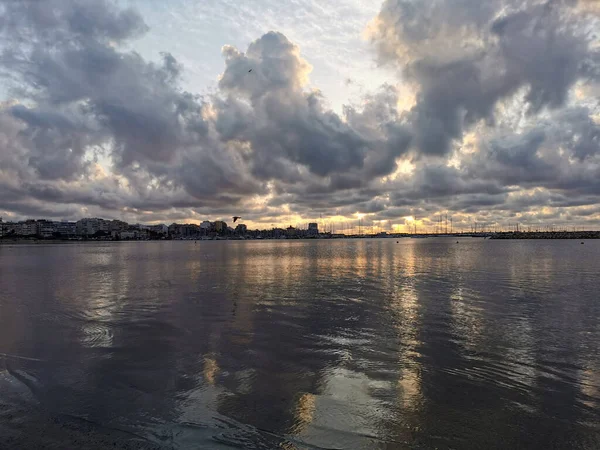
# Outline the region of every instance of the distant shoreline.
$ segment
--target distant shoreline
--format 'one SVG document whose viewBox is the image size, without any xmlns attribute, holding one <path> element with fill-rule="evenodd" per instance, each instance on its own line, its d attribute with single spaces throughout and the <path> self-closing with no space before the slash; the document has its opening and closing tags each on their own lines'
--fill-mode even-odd
<svg viewBox="0 0 600 450">
<path fill-rule="evenodd" d="M 600 239 L 600 231 L 592 231 L 570 232 L 562 231 L 564 232 L 507 232 L 495 233 L 490 236 L 490 239 L 564 239 Z"/>
<path fill-rule="evenodd" d="M 0 239 L 0 245 L 26 244 L 71 243 L 75 244 L 88 243 L 144 242 L 171 241 L 181 241 L 188 242 L 192 241 L 205 242 L 217 240 L 220 241 L 238 241 L 242 240 L 253 241 L 285 241 L 289 240 L 296 241 L 300 240 L 305 241 L 346 239 L 350 240 L 359 239 L 380 239 L 435 238 L 484 238 L 498 240 L 574 240 L 579 240 L 600 239 L 600 231 L 586 231 L 572 232 L 562 231 L 560 232 L 507 232 L 485 233 L 476 235 L 472 234 L 453 234 L 443 235 L 439 234 L 395 235 L 384 236 L 378 235 L 365 235 L 359 236 L 355 235 L 339 236 L 334 236 L 322 239 L 310 238 L 289 238 L 285 239 L 268 237 L 258 239 L 254 238 L 241 239 L 237 238 L 203 239 L 138 239 L 124 240 L 102 239 L 57 239 L 23 238 L 6 238 Z"/>
</svg>

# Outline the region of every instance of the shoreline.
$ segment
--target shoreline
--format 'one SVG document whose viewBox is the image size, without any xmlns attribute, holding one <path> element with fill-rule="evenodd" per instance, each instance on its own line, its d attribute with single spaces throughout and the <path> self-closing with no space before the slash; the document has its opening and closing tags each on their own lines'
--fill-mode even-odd
<svg viewBox="0 0 600 450">
<path fill-rule="evenodd" d="M 502 239 L 506 240 L 509 239 L 513 240 L 534 239 L 542 239 L 551 240 L 562 239 L 569 240 L 576 239 L 580 240 L 593 239 L 600 239 L 600 231 L 564 232 L 507 232 L 495 233 L 490 236 L 490 239 Z"/>
<path fill-rule="evenodd" d="M 427 234 L 408 236 L 389 236 L 365 235 L 359 236 L 353 235 L 322 238 L 274 238 L 268 237 L 264 238 L 248 238 L 244 239 L 234 238 L 206 239 L 133 239 L 124 240 L 102 239 L 39 239 L 23 238 L 13 239 L 6 238 L 0 239 L 0 245 L 32 244 L 33 245 L 54 243 L 59 244 L 70 243 L 74 244 L 91 243 L 147 242 L 178 241 L 186 242 L 239 241 L 306 241 L 335 240 L 346 239 L 350 240 L 361 239 L 396 239 L 419 238 L 480 238 L 498 240 L 589 240 L 600 239 L 600 231 L 583 231 L 579 232 L 507 232 L 487 233 L 483 235 L 460 234 L 438 235 Z"/>
</svg>

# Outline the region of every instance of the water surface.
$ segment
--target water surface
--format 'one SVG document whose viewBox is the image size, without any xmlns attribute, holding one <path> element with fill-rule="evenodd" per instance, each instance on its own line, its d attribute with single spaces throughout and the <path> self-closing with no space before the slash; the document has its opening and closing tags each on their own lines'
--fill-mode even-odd
<svg viewBox="0 0 600 450">
<path fill-rule="evenodd" d="M 600 278 L 598 241 L 494 241 L 470 238 L 452 239 L 301 241 L 156 242 L 12 245 L 0 245 L 0 448 L 247 448 L 254 449 L 553 448 L 600 449 Z"/>
</svg>

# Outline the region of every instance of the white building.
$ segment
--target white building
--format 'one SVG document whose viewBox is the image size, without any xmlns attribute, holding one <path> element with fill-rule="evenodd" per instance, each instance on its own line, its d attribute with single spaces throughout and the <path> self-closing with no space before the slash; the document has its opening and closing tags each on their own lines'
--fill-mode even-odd
<svg viewBox="0 0 600 450">
<path fill-rule="evenodd" d="M 95 234 L 100 231 L 108 233 L 110 228 L 110 223 L 102 219 L 96 218 L 86 218 L 79 220 L 76 224 L 77 235 L 84 235 L 91 236 Z"/>
<path fill-rule="evenodd" d="M 38 234 L 38 223 L 34 220 L 28 220 L 23 222 L 19 222 L 20 227 L 19 228 L 21 229 L 17 229 L 17 234 L 20 234 L 22 236 L 34 236 Z"/>
</svg>

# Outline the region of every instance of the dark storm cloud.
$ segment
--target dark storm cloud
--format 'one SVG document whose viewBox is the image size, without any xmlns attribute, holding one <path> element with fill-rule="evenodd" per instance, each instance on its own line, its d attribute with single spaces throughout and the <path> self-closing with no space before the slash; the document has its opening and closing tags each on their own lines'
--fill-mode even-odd
<svg viewBox="0 0 600 450">
<path fill-rule="evenodd" d="M 325 177 L 340 173 L 357 171 L 367 181 L 378 174 L 389 173 L 395 166 L 395 157 L 406 150 L 407 144 L 402 139 L 400 130 L 391 126 L 387 133 L 394 138 L 393 142 L 387 142 L 385 132 L 379 129 L 382 123 L 367 122 L 381 104 L 391 99 L 383 96 L 372 99 L 377 106 L 369 106 L 361 113 L 351 110 L 347 110 L 348 120 L 325 108 L 322 97 L 318 92 L 306 92 L 304 87 L 311 68 L 299 55 L 299 49 L 280 33 L 270 32 L 251 44 L 245 54 L 230 47 L 224 47 L 226 67 L 219 84 L 220 88 L 232 97 L 219 103 L 220 108 L 217 126 L 225 139 L 243 141 L 251 144 L 253 174 L 262 179 L 278 179 L 286 181 L 297 173 L 293 165 L 302 165 L 312 174 Z M 395 111 L 388 113 L 386 119 L 391 122 L 396 119 Z M 247 102 L 238 101 L 233 95 L 241 95 Z"/>
<path fill-rule="evenodd" d="M 385 210 L 374 216 L 375 220 L 386 220 L 402 218 L 406 217 L 411 216 L 415 213 L 415 209 L 409 208 L 402 208 L 392 207 Z"/>
<path fill-rule="evenodd" d="M 432 205 L 441 210 L 471 211 L 501 209 L 506 210 L 537 206 L 513 203 L 515 196 L 510 194 L 521 188 L 540 188 L 549 195 L 535 197 L 538 207 L 551 204 L 551 198 L 585 195 L 587 204 L 596 202 L 599 151 L 597 110 L 567 105 L 569 92 L 578 81 L 595 84 L 599 79 L 597 52 L 591 44 L 597 25 L 584 2 L 440 1 L 427 2 L 388 0 L 370 29 L 382 63 L 395 63 L 417 90 L 416 103 L 405 117 L 414 134 L 413 143 L 423 160 L 418 162 L 413 175 L 389 184 L 391 204 L 402 206 L 415 201 Z M 531 125 L 518 132 L 504 126 L 498 127 L 498 106 L 517 95 L 522 97 Z M 446 166 L 446 158 L 452 158 L 466 131 L 481 123 L 487 127 L 480 126 L 475 154 L 459 154 L 460 167 L 456 168 Z M 427 159 L 428 155 L 446 157 L 435 162 Z"/>
<path fill-rule="evenodd" d="M 600 125 L 591 118 L 591 111 L 578 107 L 563 110 L 555 114 L 548 120 L 541 121 L 520 133 L 512 133 L 507 130 L 483 143 L 480 147 L 480 152 L 465 162 L 464 172 L 467 176 L 484 178 L 495 180 L 505 186 L 540 187 L 570 191 L 575 195 L 585 191 L 598 193 L 598 183 L 595 178 L 600 174 Z"/>
<path fill-rule="evenodd" d="M 54 205 L 50 206 L 46 204 L 35 202 L 20 202 L 9 199 L 4 201 L 3 202 L 3 208 L 17 212 L 24 217 L 37 219 L 38 218 L 65 218 L 74 217 L 80 210 L 75 207 L 65 207 Z"/>
<path fill-rule="evenodd" d="M 200 99 L 181 90 L 178 86 L 181 67 L 169 53 L 163 53 L 161 64 L 145 62 L 137 53 L 120 51 L 114 42 L 137 36 L 146 29 L 142 19 L 133 10 L 119 10 L 112 2 L 64 1 L 42 2 L 5 2 L 0 31 L 6 39 L 3 48 L 3 69 L 22 82 L 12 87 L 29 106 L 17 105 L 5 111 L 17 120 L 19 129 L 15 132 L 22 158 L 10 160 L 19 167 L 22 179 L 14 181 L 25 187 L 34 184 L 36 175 L 41 180 L 85 181 L 71 188 L 53 187 L 52 202 L 98 205 L 109 210 L 127 206 L 166 209 L 187 195 L 187 202 L 199 206 L 221 202 L 236 203 L 245 196 L 261 191 L 259 184 L 243 174 L 249 170 L 236 162 L 236 152 L 221 143 L 218 137 L 208 135 L 211 127 L 202 116 L 206 104 Z M 90 170 L 96 151 L 111 158 L 114 172 L 125 179 L 130 189 L 123 189 L 123 179 L 99 187 Z M 33 197 L 43 199 L 49 190 L 24 189 Z M 8 162 L 10 149 L 2 148 L 2 159 Z"/>
<path fill-rule="evenodd" d="M 600 149 L 600 124 L 596 123 L 590 116 L 590 110 L 581 107 L 568 109 L 559 115 L 560 123 L 564 126 L 557 130 L 556 138 L 563 148 L 569 149 L 573 157 L 581 161 L 594 158 L 598 153 Z"/>
<path fill-rule="evenodd" d="M 332 216 L 336 208 L 348 207 L 346 211 L 351 211 L 352 214 L 358 212 L 354 206 L 361 204 L 365 204 L 378 196 L 381 192 L 371 189 L 360 189 L 335 193 L 305 193 L 301 188 L 297 188 L 295 192 L 278 195 L 269 202 L 269 206 L 278 207 L 288 204 L 297 205 L 301 208 L 310 209 L 321 212 L 326 212 Z"/>
<path fill-rule="evenodd" d="M 597 144 L 598 124 L 590 117 L 591 111 L 581 107 L 561 110 L 543 120 L 537 121 L 519 133 L 507 129 L 497 130 L 496 135 L 487 135 L 480 138 L 476 153 L 463 156 L 459 167 L 419 162 L 413 175 L 407 180 L 396 180 L 391 187 L 390 204 L 399 206 L 416 205 L 419 209 L 431 204 L 439 211 L 447 210 L 482 215 L 486 211 L 521 213 L 544 206 L 558 208 L 587 205 L 598 203 L 600 167 L 600 149 Z"/>
<path fill-rule="evenodd" d="M 65 48 L 63 52 L 50 48 L 36 48 L 28 61 L 15 63 L 13 67 L 29 79 L 36 88 L 32 96 L 38 104 L 58 109 L 80 102 L 79 112 L 89 120 L 95 120 L 105 133 L 113 139 L 120 164 L 125 165 L 146 159 L 169 162 L 178 147 L 186 144 L 186 120 L 198 111 L 189 110 L 189 100 L 186 95 L 178 91 L 173 83 L 177 75 L 172 68 L 171 55 L 166 55 L 161 66 L 147 63 L 137 54 L 123 54 L 110 47 L 96 42 L 79 48 Z"/>
<path fill-rule="evenodd" d="M 484 208 L 489 208 L 497 205 L 501 205 L 505 204 L 508 196 L 506 193 L 500 194 L 486 194 L 479 193 L 475 194 L 471 194 L 461 195 L 451 201 L 448 209 L 455 211 L 474 212 Z"/>
<path fill-rule="evenodd" d="M 472 0 L 419 2 L 410 0 L 386 0 L 375 24 L 373 38 L 378 46 L 381 60 L 399 63 L 405 77 L 415 83 L 418 88 L 417 103 L 411 111 L 411 122 L 414 127 L 417 147 L 425 155 L 444 155 L 450 152 L 452 142 L 461 139 L 465 129 L 481 120 L 493 125 L 495 107 L 499 101 L 525 88 L 529 112 L 534 113 L 544 107 L 557 108 L 564 104 L 568 90 L 585 71 L 585 61 L 590 56 L 589 35 L 585 32 L 586 22 L 582 17 L 570 14 L 557 2 L 514 2 L 497 0 L 486 2 Z"/>
<path fill-rule="evenodd" d="M 351 216 L 357 213 L 364 214 L 369 214 L 378 213 L 386 210 L 388 203 L 381 199 L 375 199 L 370 201 L 354 204 L 351 206 L 345 207 L 337 211 L 338 215 Z"/>
<path fill-rule="evenodd" d="M 17 105 L 8 110 L 9 114 L 27 124 L 26 128 L 21 131 L 19 138 L 22 144 L 30 150 L 28 161 L 30 167 L 34 168 L 41 179 L 69 179 L 77 176 L 86 171 L 87 163 L 82 159 L 86 148 L 99 143 L 100 139 L 92 125 L 82 121 L 82 117 L 76 112 L 71 113 L 67 111 L 61 112 L 50 110 L 27 108 L 21 105 Z"/>
<path fill-rule="evenodd" d="M 548 2 L 498 19 L 491 26 L 492 33 L 498 37 L 500 50 L 507 72 L 521 84 L 528 86 L 527 100 L 532 111 L 536 112 L 545 106 L 556 108 L 564 104 L 568 90 L 578 78 L 588 51 L 589 43 L 587 36 L 577 29 L 578 24 L 568 21 L 561 9 Z"/>
<path fill-rule="evenodd" d="M 372 151 L 365 157 L 365 174 L 368 179 L 385 176 L 393 172 L 396 168 L 396 159 L 407 154 L 413 137 L 412 131 L 405 122 L 398 110 L 397 105 L 402 93 L 392 86 L 384 84 L 378 92 L 365 98 L 365 104 L 360 112 L 351 107 L 345 107 L 345 116 L 348 123 L 356 130 L 369 139 Z"/>
<path fill-rule="evenodd" d="M 413 182 L 414 192 L 421 196 L 433 197 L 444 196 L 451 196 L 459 194 L 473 193 L 499 194 L 506 190 L 491 179 L 486 180 L 476 177 L 470 179 L 465 173 L 453 167 L 432 165 L 423 167 L 423 169 L 417 172 Z"/>
<path fill-rule="evenodd" d="M 353 190 L 363 190 L 371 185 L 372 181 L 396 171 L 398 158 L 407 153 L 412 137 L 411 132 L 401 119 L 397 107 L 399 93 L 392 86 L 384 86 L 379 92 L 365 98 L 365 106 L 360 110 L 350 107 L 344 109 L 344 121 L 330 111 L 323 111 L 319 95 L 297 92 L 299 104 L 291 108 L 295 117 L 284 121 L 290 114 L 287 108 L 262 112 L 263 107 L 274 106 L 270 103 L 261 103 L 255 107 L 256 117 L 267 118 L 264 123 L 252 124 L 259 130 L 244 135 L 251 143 L 254 150 L 251 162 L 254 166 L 253 172 L 256 176 L 279 180 L 275 185 L 275 192 L 296 194 L 296 198 L 290 198 L 291 203 L 302 204 L 314 200 L 316 196 L 329 196 L 337 192 L 343 192 L 351 199 Z M 305 113 L 301 107 L 307 100 L 312 106 L 312 112 Z M 323 126 L 328 123 L 332 126 Z"/>
<path fill-rule="evenodd" d="M 394 206 L 401 206 L 414 205 L 425 202 L 439 205 L 439 209 L 446 209 L 461 199 L 470 198 L 466 195 L 481 196 L 476 199 L 488 198 L 500 199 L 509 190 L 492 178 L 486 179 L 481 178 L 476 175 L 472 176 L 466 171 L 444 165 L 433 165 L 420 164 L 411 178 L 396 181 L 393 185 L 393 190 L 390 195 L 390 203 Z"/>
<path fill-rule="evenodd" d="M 492 141 L 486 154 L 489 164 L 489 174 L 494 179 L 501 179 L 504 184 L 513 185 L 533 183 L 538 183 L 557 177 L 559 168 L 540 155 L 538 151 L 546 139 L 546 134 L 543 130 L 535 129 L 522 135 L 501 137 Z"/>
<path fill-rule="evenodd" d="M 558 192 L 537 189 L 532 192 L 514 193 L 509 203 L 502 205 L 503 209 L 518 212 L 538 209 L 540 205 L 556 208 L 568 208 L 588 205 L 597 203 L 597 197 L 575 196 L 571 196 Z"/>
</svg>

